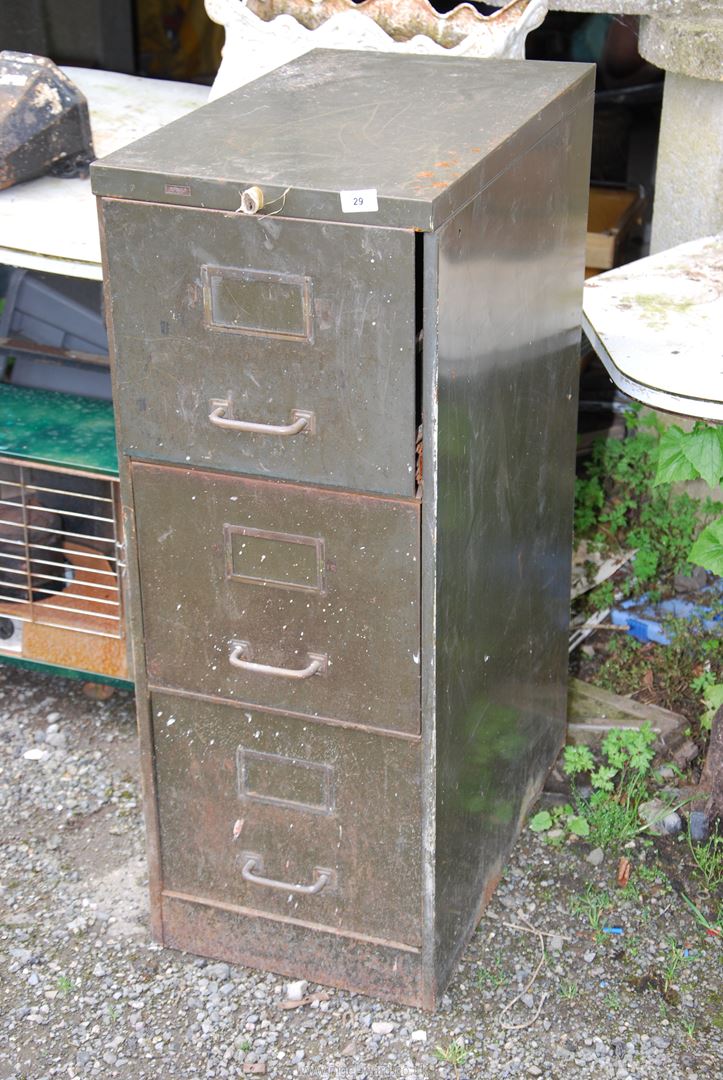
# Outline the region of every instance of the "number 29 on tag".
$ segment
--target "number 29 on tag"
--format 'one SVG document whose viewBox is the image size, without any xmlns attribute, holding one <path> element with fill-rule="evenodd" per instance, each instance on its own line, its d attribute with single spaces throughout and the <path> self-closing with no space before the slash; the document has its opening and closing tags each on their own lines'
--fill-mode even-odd
<svg viewBox="0 0 723 1080">
<path fill-rule="evenodd" d="M 376 212 L 378 208 L 377 189 L 360 189 L 356 190 L 340 191 L 341 208 L 343 213 L 355 213 Z"/>
</svg>

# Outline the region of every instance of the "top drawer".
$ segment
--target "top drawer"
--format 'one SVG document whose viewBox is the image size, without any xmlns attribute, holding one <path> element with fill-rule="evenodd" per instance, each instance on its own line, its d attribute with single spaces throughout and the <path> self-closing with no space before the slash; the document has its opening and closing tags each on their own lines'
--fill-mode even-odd
<svg viewBox="0 0 723 1080">
<path fill-rule="evenodd" d="M 110 320 L 116 366 L 116 392 L 122 450 L 132 456 L 399 495 L 415 494 L 415 353 L 414 234 L 408 231 L 281 219 L 273 215 L 251 218 L 227 213 L 106 199 L 102 200 L 110 287 Z"/>
</svg>

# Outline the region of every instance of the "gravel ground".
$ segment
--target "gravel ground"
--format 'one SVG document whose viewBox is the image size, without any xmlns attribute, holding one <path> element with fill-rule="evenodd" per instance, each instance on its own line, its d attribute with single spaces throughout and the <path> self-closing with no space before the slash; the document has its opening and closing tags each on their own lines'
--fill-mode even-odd
<svg viewBox="0 0 723 1080">
<path fill-rule="evenodd" d="M 295 1009 L 281 1009 L 287 986 L 282 978 L 161 949 L 149 939 L 135 729 L 131 695 L 118 692 L 106 703 L 85 698 L 80 684 L 0 666 L 0 1078 L 234 1078 L 249 1075 L 316 1080 L 414 1080 L 501 1077 L 616 1077 L 640 1080 L 723 1078 L 723 942 L 702 934 L 664 875 L 654 873 L 655 849 L 640 843 L 630 849 L 633 887 L 623 896 L 615 885 L 615 858 L 591 865 L 585 844 L 555 850 L 528 830 L 518 842 L 501 885 L 436 1015 L 311 985 L 312 1001 Z M 670 841 L 664 865 L 674 882 L 681 850 Z M 436 1049 L 452 1057 L 455 1045 L 461 1049 L 458 1065 L 438 1060 Z M 530 927 L 545 931 L 545 961 L 530 986 L 541 959 L 541 939 Z"/>
</svg>

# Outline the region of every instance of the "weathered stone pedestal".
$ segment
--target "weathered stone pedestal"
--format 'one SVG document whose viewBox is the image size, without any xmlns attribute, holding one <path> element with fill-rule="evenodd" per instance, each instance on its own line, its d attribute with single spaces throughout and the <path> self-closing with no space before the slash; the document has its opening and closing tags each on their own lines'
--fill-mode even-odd
<svg viewBox="0 0 723 1080">
<path fill-rule="evenodd" d="M 651 251 L 655 252 L 723 230 L 723 0 L 550 0 L 550 10 L 640 16 L 640 50 L 642 57 L 666 71 L 666 77 L 658 154 L 652 230 Z"/>
<path fill-rule="evenodd" d="M 644 57 L 666 71 L 657 168 L 651 244 L 651 252 L 661 251 L 691 239 L 720 232 L 723 228 L 723 56 L 723 8 L 718 0 L 700 0 L 696 3 L 678 3 L 679 13 L 661 18 L 652 14 L 641 19 L 640 50 Z M 645 7 L 655 8 L 654 0 Z"/>
</svg>

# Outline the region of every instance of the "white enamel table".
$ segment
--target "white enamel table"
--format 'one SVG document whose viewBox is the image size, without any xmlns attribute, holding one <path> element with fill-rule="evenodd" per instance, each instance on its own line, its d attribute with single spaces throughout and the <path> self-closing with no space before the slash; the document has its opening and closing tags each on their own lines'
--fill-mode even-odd
<svg viewBox="0 0 723 1080">
<path fill-rule="evenodd" d="M 96 280 L 102 279 L 100 246 L 95 201 L 88 179 L 64 179 L 47 176 L 0 191 L 0 263 Z M 147 134 L 204 104 L 208 100 L 209 88 L 192 84 L 148 79 L 91 69 L 68 67 L 62 69 L 85 95 L 88 102 L 96 156 L 101 157 Z"/>
<path fill-rule="evenodd" d="M 693 417 L 723 421 L 723 234 L 690 242 L 597 276 L 584 284 L 583 329 L 614 383 L 627 394 L 651 407 Z"/>
</svg>

